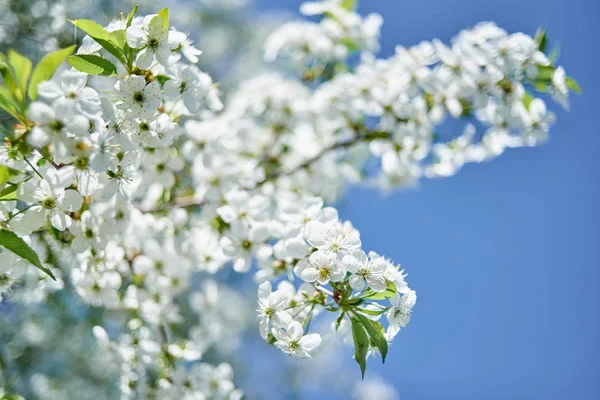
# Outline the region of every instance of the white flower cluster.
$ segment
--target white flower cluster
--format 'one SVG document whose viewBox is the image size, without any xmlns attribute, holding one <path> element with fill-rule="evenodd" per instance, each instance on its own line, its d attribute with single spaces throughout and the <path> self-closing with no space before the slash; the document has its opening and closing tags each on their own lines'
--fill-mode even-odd
<svg viewBox="0 0 600 400">
<path fill-rule="evenodd" d="M 0 151 L 0 166 L 8 177 L 0 187 L 0 217 L 0 244 L 8 250 L 0 253 L 0 294 L 8 292 L 22 273 L 26 259 L 45 272 L 54 272 L 88 304 L 119 316 L 121 329 L 98 326 L 93 330 L 98 342 L 119 364 L 122 398 L 239 398 L 242 393 L 233 386 L 231 366 L 224 364 L 215 367 L 200 361 L 207 348 L 235 342 L 241 323 L 227 314 L 242 307 L 238 304 L 221 309 L 225 298 L 235 303 L 236 295 L 207 280 L 203 292 L 192 293 L 194 282 L 231 264 L 236 272 L 247 273 L 256 264 L 260 336 L 289 355 L 307 359 L 318 350 L 323 338 L 309 329 L 317 314 L 335 313 L 334 329 L 350 336 L 363 376 L 368 355 L 379 354 L 385 360 L 389 344 L 408 323 L 416 298 L 399 266 L 377 253 L 363 251 L 359 232 L 324 203 L 335 200 L 347 181 L 367 181 L 384 188 L 408 185 L 421 177 L 454 175 L 465 163 L 490 159 L 509 147 L 536 145 L 545 139 L 553 116 L 542 99 L 532 96 L 533 89 L 551 93 L 564 106 L 573 81 L 543 53 L 541 43 L 524 34 L 508 34 L 489 22 L 460 33 L 449 47 L 436 40 L 410 48 L 399 47 L 389 59 L 374 59 L 381 18 L 374 15 L 363 19 L 343 2 L 334 0 L 303 5 L 304 14 L 323 16 L 319 23 L 284 24 L 268 41 L 266 58 L 286 57 L 294 61 L 302 78 L 273 73 L 248 80 L 223 104 L 211 77 L 194 65 L 201 54 L 186 35 L 170 27 L 168 9 L 140 18 L 133 12 L 104 27 L 86 19 L 73 23 L 88 34 L 75 55 L 68 57 L 73 69 L 59 72 L 29 90 L 30 103 L 15 89 L 13 101 L 0 105 L 17 120 Z M 446 118 L 470 120 L 461 136 L 445 138 L 438 133 Z M 46 294 L 60 289 L 44 279 L 25 284 Z M 354 66 L 349 56 L 361 51 L 360 61 Z M 10 64 L 24 63 L 15 53 Z"/>
<path fill-rule="evenodd" d="M 397 187 L 413 184 L 421 177 L 443 177 L 455 174 L 466 163 L 488 160 L 499 155 L 507 148 L 536 145 L 547 139 L 548 130 L 555 118 L 542 98 L 533 96 L 534 91 L 549 92 L 563 107 L 568 105 L 568 80 L 562 67 L 555 68 L 534 39 L 521 33 L 510 35 L 492 23 L 482 23 L 472 29 L 461 32 L 449 47 L 437 40 L 408 48 L 397 46 L 395 55 L 388 59 L 377 59 L 365 55 L 354 70 L 330 77 L 326 74 L 311 77 L 321 84 L 314 89 L 300 84 L 293 78 L 268 76 L 258 78 L 241 89 L 235 107 L 240 108 L 237 115 L 248 116 L 263 128 L 270 125 L 270 141 L 261 136 L 262 144 L 276 143 L 264 151 L 283 168 L 283 175 L 293 174 L 286 183 L 290 187 L 310 187 L 313 193 L 330 198 L 343 176 L 352 181 L 366 180 L 383 188 Z M 464 132 L 458 136 L 443 132 L 448 118 L 466 121 Z M 280 37 L 277 30 L 272 37 Z"/>
<path fill-rule="evenodd" d="M 329 0 L 322 2 L 309 2 L 302 4 L 300 11 L 306 16 L 327 15 L 319 23 L 304 21 L 286 23 L 269 37 L 266 43 L 266 59 L 271 61 L 279 57 L 286 57 L 295 65 L 303 66 L 310 65 L 317 68 L 324 68 L 328 63 L 343 62 L 351 52 L 358 51 L 372 53 L 379 50 L 379 34 L 383 19 L 379 14 L 371 14 L 363 19 L 359 14 L 349 11 L 342 0 Z"/>
</svg>

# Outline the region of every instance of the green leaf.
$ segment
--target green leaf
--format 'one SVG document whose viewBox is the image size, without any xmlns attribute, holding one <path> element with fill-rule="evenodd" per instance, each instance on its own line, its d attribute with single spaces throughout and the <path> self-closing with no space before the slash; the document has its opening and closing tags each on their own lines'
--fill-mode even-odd
<svg viewBox="0 0 600 400">
<path fill-rule="evenodd" d="M 530 105 L 534 98 L 531 93 L 530 93 L 527 91 L 525 91 L 522 101 L 527 110 L 529 110 Z"/>
<path fill-rule="evenodd" d="M 355 41 L 350 38 L 343 38 L 341 41 L 341 42 L 348 50 L 348 52 L 352 53 L 357 51 L 360 48 Z"/>
<path fill-rule="evenodd" d="M 539 81 L 537 80 L 533 82 L 533 86 L 535 87 L 537 91 L 545 93 L 548 92 L 548 82 L 546 81 Z"/>
<path fill-rule="evenodd" d="M 95 55 L 75 55 L 69 56 L 68 60 L 71 65 L 78 70 L 92 75 L 109 76 L 116 74 L 116 66 L 106 59 Z"/>
<path fill-rule="evenodd" d="M 394 282 L 388 281 L 386 289 L 382 292 L 376 292 L 369 288 L 365 292 L 361 298 L 366 299 L 378 300 L 382 300 L 387 299 L 393 297 L 397 294 L 397 290 L 396 286 Z"/>
<path fill-rule="evenodd" d="M 43 266 L 38 256 L 32 248 L 22 239 L 12 232 L 4 229 L 0 229 L 0 245 L 10 251 L 29 262 L 47 274 L 54 280 L 56 279 L 50 269 Z"/>
<path fill-rule="evenodd" d="M 382 356 L 382 360 L 384 363 L 388 350 L 388 342 L 379 326 L 365 316 L 355 312 L 356 317 L 364 327 L 368 333 L 371 339 L 374 344 L 379 350 Z"/>
<path fill-rule="evenodd" d="M 77 20 L 71 20 L 71 22 L 86 33 L 106 50 L 122 62 L 124 61 L 122 50 L 113 36 L 100 25 L 94 21 L 83 19 Z"/>
<path fill-rule="evenodd" d="M 156 80 L 162 85 L 171 78 L 165 75 L 162 75 L 160 74 L 156 76 Z"/>
<path fill-rule="evenodd" d="M 538 46 L 539 51 L 544 52 L 546 51 L 547 41 L 547 33 L 545 29 L 541 27 L 540 27 L 536 33 L 534 39 Z"/>
<path fill-rule="evenodd" d="M 554 64 L 557 62 L 560 55 L 560 51 L 561 49 L 560 44 L 557 43 L 551 52 L 548 57 L 550 62 L 553 64 Z"/>
<path fill-rule="evenodd" d="M 341 312 L 337 319 L 336 320 L 335 326 L 336 332 L 338 331 L 342 321 L 345 315 L 345 312 Z"/>
<path fill-rule="evenodd" d="M 578 94 L 582 94 L 582 91 L 580 87 L 576 81 L 572 78 L 571 77 L 567 77 L 566 79 L 566 83 L 567 87 L 573 91 Z"/>
<path fill-rule="evenodd" d="M 131 26 L 132 21 L 136 14 L 138 7 L 137 3 L 133 8 L 129 14 L 127 19 L 126 26 L 127 27 Z"/>
<path fill-rule="evenodd" d="M 6 87 L 0 86 L 0 107 L 10 114 L 15 118 L 19 120 L 20 118 L 18 114 L 19 105 L 18 101 L 14 98 L 14 94 L 8 89 Z"/>
<path fill-rule="evenodd" d="M 385 313 L 386 309 L 374 310 L 359 308 L 357 308 L 357 311 L 361 312 L 359 313 L 375 316 L 381 315 L 384 311 Z"/>
<path fill-rule="evenodd" d="M 51 53 L 45 56 L 37 65 L 33 71 L 30 82 L 29 81 L 28 94 L 30 99 L 35 100 L 38 95 L 37 88 L 39 83 L 51 79 L 57 69 L 74 50 L 78 46 L 73 45 L 68 47 Z"/>
<path fill-rule="evenodd" d="M 369 346 L 369 342 L 368 337 L 360 321 L 355 318 L 351 318 L 352 328 L 352 333 L 354 342 L 355 352 L 355 360 L 359 364 L 361 371 L 363 380 L 366 368 L 366 356 Z"/>
<path fill-rule="evenodd" d="M 18 185 L 10 185 L 1 190 L 0 193 L 0 201 L 12 201 L 17 200 L 17 195 Z"/>
<path fill-rule="evenodd" d="M 169 12 L 168 8 L 165 8 L 157 12 L 157 13 L 161 18 L 163 22 L 163 27 L 164 31 L 167 31 L 169 28 Z"/>
<path fill-rule="evenodd" d="M 121 48 L 125 48 L 126 42 L 127 44 L 126 38 L 126 34 L 125 30 L 118 30 L 111 32 L 111 36 L 112 35 L 114 40 L 120 49 Z"/>
<path fill-rule="evenodd" d="M 16 89 L 17 85 L 16 86 L 14 75 L 10 67 L 7 63 L 6 56 L 2 53 L 0 53 L 0 74 L 6 87 L 12 92 Z"/>
<path fill-rule="evenodd" d="M 5 184 L 12 178 L 18 175 L 20 172 L 9 167 L 4 165 L 0 165 L 0 186 L 4 185 Z"/>
<path fill-rule="evenodd" d="M 16 83 L 15 95 L 19 100 L 23 100 L 25 96 L 27 85 L 32 68 L 32 64 L 30 60 L 22 55 L 12 50 L 9 50 L 8 55 L 8 63 L 11 67 L 13 71 L 15 77 Z"/>
<path fill-rule="evenodd" d="M 537 73 L 536 80 L 546 81 L 551 82 L 555 69 L 553 66 L 549 65 L 548 66 L 538 65 L 537 68 Z"/>
<path fill-rule="evenodd" d="M 348 11 L 356 11 L 358 7 L 358 0 L 343 0 L 340 4 L 340 6 L 344 9 Z"/>
</svg>

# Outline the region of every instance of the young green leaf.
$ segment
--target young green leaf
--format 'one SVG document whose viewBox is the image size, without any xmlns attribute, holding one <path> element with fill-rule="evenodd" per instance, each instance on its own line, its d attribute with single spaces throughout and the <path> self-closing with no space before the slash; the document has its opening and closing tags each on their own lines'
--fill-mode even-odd
<svg viewBox="0 0 600 400">
<path fill-rule="evenodd" d="M 160 74 L 156 76 L 156 80 L 162 85 L 164 85 L 164 83 L 170 79 L 169 77 L 165 75 Z"/>
<path fill-rule="evenodd" d="M 165 8 L 157 12 L 157 13 L 161 18 L 163 22 L 163 28 L 166 32 L 169 28 L 169 12 L 168 8 Z"/>
<path fill-rule="evenodd" d="M 534 39 L 538 46 L 539 51 L 544 52 L 546 51 L 547 41 L 547 33 L 545 29 L 540 27 L 536 33 Z"/>
<path fill-rule="evenodd" d="M 527 110 L 529 110 L 530 105 L 534 98 L 528 91 L 525 91 L 524 95 L 523 96 L 522 101 Z"/>
<path fill-rule="evenodd" d="M 5 184 L 12 178 L 20 173 L 20 172 L 9 167 L 4 165 L 0 165 L 0 186 Z"/>
<path fill-rule="evenodd" d="M 19 108 L 19 103 L 14 97 L 14 93 L 7 88 L 0 85 L 0 108 L 4 109 L 4 110 L 17 119 L 20 119 L 17 111 Z"/>
<path fill-rule="evenodd" d="M 28 95 L 31 100 L 35 100 L 38 94 L 37 89 L 39 83 L 49 80 L 54 74 L 57 69 L 70 54 L 72 54 L 77 45 L 73 45 L 66 48 L 56 51 L 45 56 L 37 65 L 33 71 L 28 89 Z"/>
<path fill-rule="evenodd" d="M 582 94 L 582 91 L 580 87 L 576 81 L 572 78 L 571 77 L 567 77 L 566 79 L 566 83 L 567 87 L 578 94 Z"/>
<path fill-rule="evenodd" d="M 533 86 L 535 87 L 537 91 L 544 93 L 548 92 L 548 82 L 546 81 L 537 80 L 533 82 Z"/>
<path fill-rule="evenodd" d="M 121 49 L 113 36 L 100 25 L 94 21 L 83 19 L 77 20 L 71 20 L 71 22 L 86 33 L 106 50 L 111 54 L 124 63 L 124 58 Z"/>
<path fill-rule="evenodd" d="M 393 297 L 397 294 L 397 290 L 396 286 L 394 282 L 388 281 L 386 289 L 382 292 L 376 292 L 369 288 L 367 289 L 362 297 L 363 299 L 382 300 L 387 299 Z"/>
<path fill-rule="evenodd" d="M 15 78 L 13 73 L 10 67 L 7 62 L 6 56 L 2 53 L 0 53 L 0 76 L 2 76 L 3 81 L 6 87 L 13 93 L 17 86 L 15 82 Z"/>
<path fill-rule="evenodd" d="M 133 20 L 133 18 L 134 18 L 138 8 L 138 5 L 136 4 L 131 11 L 128 16 L 126 23 L 126 27 L 130 27 Z"/>
<path fill-rule="evenodd" d="M 335 326 L 336 332 L 338 331 L 342 321 L 343 321 L 344 315 L 345 317 L 345 312 L 341 312 L 337 319 L 336 320 Z"/>
<path fill-rule="evenodd" d="M 343 0 L 340 4 L 340 6 L 344 9 L 348 11 L 356 11 L 358 7 L 358 0 Z"/>
<path fill-rule="evenodd" d="M 56 279 L 50 269 L 43 266 L 38 256 L 32 248 L 22 239 L 12 232 L 4 229 L 0 229 L 0 245 L 20 257 L 26 260 L 36 267 L 44 272 L 54 280 Z"/>
<path fill-rule="evenodd" d="M 17 200 L 17 195 L 18 185 L 9 185 L 0 191 L 0 201 L 12 201 Z"/>
<path fill-rule="evenodd" d="M 384 363 L 388 350 L 388 345 L 387 340 L 384 335 L 381 329 L 372 321 L 363 315 L 359 313 L 355 313 L 357 318 L 364 327 L 368 333 L 372 341 L 379 350 L 382 356 L 382 360 Z"/>
<path fill-rule="evenodd" d="M 366 355 L 368 350 L 369 344 L 369 340 L 367 335 L 360 321 L 355 318 L 351 318 L 352 328 L 352 333 L 354 342 L 355 352 L 355 360 L 359 364 L 361 371 L 363 380 L 366 368 Z"/>
<path fill-rule="evenodd" d="M 548 66 L 538 65 L 537 69 L 537 73 L 536 80 L 546 81 L 550 82 L 552 79 L 555 70 L 553 66 L 549 65 Z"/>
<path fill-rule="evenodd" d="M 116 66 L 106 59 L 95 55 L 72 55 L 74 56 L 69 56 L 68 61 L 75 69 L 92 75 L 109 76 L 117 73 Z"/>
<path fill-rule="evenodd" d="M 15 93 L 16 97 L 20 100 L 24 100 L 27 87 L 27 83 L 32 69 L 32 64 L 30 60 L 24 56 L 12 50 L 9 50 L 8 55 L 8 63 L 11 67 L 15 77 L 16 83 L 16 88 Z"/>
<path fill-rule="evenodd" d="M 386 309 L 373 310 L 367 309 L 359 308 L 357 309 L 360 313 L 374 316 L 382 315 L 381 314 L 386 311 Z"/>
<path fill-rule="evenodd" d="M 111 32 L 111 36 L 112 35 L 115 42 L 118 46 L 120 48 L 125 48 L 126 42 L 126 34 L 125 30 L 118 30 Z"/>
<path fill-rule="evenodd" d="M 555 64 L 557 62 L 560 55 L 561 46 L 557 43 L 552 50 L 548 57 L 549 61 L 553 64 Z"/>
</svg>

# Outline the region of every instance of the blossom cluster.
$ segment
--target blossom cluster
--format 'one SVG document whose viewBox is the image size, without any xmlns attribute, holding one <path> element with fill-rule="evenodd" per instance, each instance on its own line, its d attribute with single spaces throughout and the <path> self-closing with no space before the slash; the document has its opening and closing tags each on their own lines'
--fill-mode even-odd
<svg viewBox="0 0 600 400">
<path fill-rule="evenodd" d="M 544 141 L 554 117 L 534 91 L 548 92 L 564 106 L 576 85 L 544 50 L 545 34 L 537 37 L 508 33 L 488 22 L 462 32 L 447 46 L 436 40 L 409 48 L 399 47 L 391 58 L 376 59 L 381 16 L 361 17 L 345 2 L 333 0 L 302 5 L 303 14 L 321 16 L 320 22 L 289 22 L 267 39 L 265 59 L 292 61 L 293 74 L 269 73 L 249 79 L 223 101 L 211 76 L 196 65 L 203 54 L 187 35 L 170 26 L 169 10 L 138 17 L 135 9 L 104 27 L 90 20 L 73 20 L 73 24 L 87 34 L 73 56 L 71 47 L 48 55 L 29 75 L 20 73 L 20 68 L 31 71 L 31 61 L 12 51 L 0 65 L 5 91 L 0 91 L 0 106 L 15 120 L 0 151 L 0 295 L 19 284 L 43 297 L 70 286 L 84 302 L 116 317 L 120 324 L 95 324 L 93 331 L 100 349 L 120 366 L 119 386 L 122 398 L 241 398 L 242 392 L 234 387 L 232 367 L 224 362 L 216 367 L 202 359 L 207 349 L 235 342 L 240 325 L 229 317 L 242 307 L 238 294 L 205 278 L 231 266 L 238 274 L 252 272 L 258 287 L 258 329 L 262 338 L 293 357 L 309 358 L 319 351 L 323 338 L 310 329 L 314 317 L 331 313 L 333 331 L 355 347 L 355 359 L 364 375 L 368 355 L 379 355 L 385 360 L 389 344 L 408 323 L 417 298 L 400 266 L 380 254 L 363 249 L 359 232 L 326 203 L 334 202 L 348 182 L 368 182 L 385 189 L 412 184 L 422 177 L 452 176 L 466 163 L 483 161 L 501 154 L 505 148 L 535 145 Z M 446 119 L 465 120 L 465 131 L 458 136 L 438 134 Z M 56 70 L 66 57 L 72 68 Z M 203 291 L 195 291 L 197 281 L 204 281 Z M 29 262 L 40 270 L 25 270 Z"/>
</svg>

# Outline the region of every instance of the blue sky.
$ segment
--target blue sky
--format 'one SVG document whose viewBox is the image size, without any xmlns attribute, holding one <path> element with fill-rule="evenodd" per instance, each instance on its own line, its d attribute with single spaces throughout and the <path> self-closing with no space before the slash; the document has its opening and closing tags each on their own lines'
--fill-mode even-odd
<svg viewBox="0 0 600 400">
<path fill-rule="evenodd" d="M 533 35 L 540 24 L 547 28 L 551 41 L 559 41 L 562 47 L 560 62 L 579 83 L 585 95 L 572 98 L 572 111 L 565 112 L 554 106 L 558 120 L 552 130 L 550 143 L 537 148 L 512 150 L 492 162 L 468 166 L 458 175 L 448 179 L 423 182 L 420 188 L 384 196 L 367 189 L 351 189 L 339 207 L 343 217 L 351 220 L 361 231 L 365 247 L 383 253 L 402 263 L 409 273 L 409 281 L 420 296 L 410 325 L 397 339 L 384 367 L 371 362 L 370 369 L 395 384 L 403 399 L 600 399 L 600 314 L 599 183 L 600 162 L 596 159 L 600 143 L 599 78 L 600 1 L 594 0 L 460 0 L 422 0 L 416 1 L 362 0 L 360 12 L 380 12 L 384 17 L 382 55 L 392 54 L 395 44 L 409 45 L 437 37 L 447 41 L 461 29 L 489 19 L 511 32 L 522 31 Z M 296 9 L 301 1 L 283 0 L 255 0 L 258 9 Z"/>
</svg>

